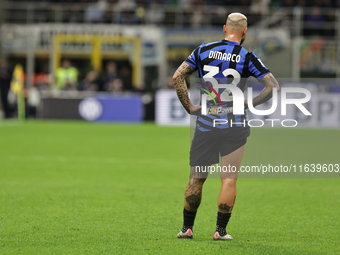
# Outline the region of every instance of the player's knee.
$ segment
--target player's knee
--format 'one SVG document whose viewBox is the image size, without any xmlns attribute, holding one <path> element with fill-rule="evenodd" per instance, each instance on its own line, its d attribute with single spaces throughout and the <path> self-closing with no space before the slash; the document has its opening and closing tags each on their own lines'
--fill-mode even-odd
<svg viewBox="0 0 340 255">
<path fill-rule="evenodd" d="M 227 178 L 229 179 L 225 178 L 227 179 L 222 179 L 222 186 L 227 186 L 232 187 L 236 186 L 237 178 Z"/>
<path fill-rule="evenodd" d="M 190 186 L 194 186 L 198 187 L 203 186 L 204 182 L 205 182 L 206 178 L 192 178 L 189 180 L 189 184 Z"/>
</svg>

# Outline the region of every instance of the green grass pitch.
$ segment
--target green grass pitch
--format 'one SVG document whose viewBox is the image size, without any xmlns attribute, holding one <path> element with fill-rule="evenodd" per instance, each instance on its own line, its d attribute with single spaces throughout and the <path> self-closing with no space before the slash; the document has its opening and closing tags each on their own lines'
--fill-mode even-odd
<svg viewBox="0 0 340 255">
<path fill-rule="evenodd" d="M 25 123 L 1 122 L 0 127 L 0 254 L 340 254 L 339 241 L 340 179 L 239 179 L 236 204 L 227 231 L 234 236 L 234 240 L 227 242 L 216 242 L 212 240 L 217 214 L 217 198 L 220 186 L 219 179 L 208 179 L 204 187 L 202 203 L 196 219 L 193 240 L 180 240 L 175 237 L 182 225 L 183 196 L 188 177 L 189 130 L 185 128 L 159 127 L 153 124 L 127 125 L 94 124 L 82 122 L 29 122 Z M 243 163 L 247 165 L 266 163 L 340 163 L 340 130 L 270 129 L 253 129 L 247 145 Z"/>
</svg>

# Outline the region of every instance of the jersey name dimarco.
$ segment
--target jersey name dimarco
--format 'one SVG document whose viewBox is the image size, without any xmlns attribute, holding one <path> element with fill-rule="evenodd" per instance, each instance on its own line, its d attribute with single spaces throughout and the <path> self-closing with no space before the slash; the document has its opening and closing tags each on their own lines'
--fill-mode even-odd
<svg viewBox="0 0 340 255">
<path fill-rule="evenodd" d="M 210 51 L 209 56 L 209 58 L 217 59 L 220 60 L 225 61 L 238 62 L 236 63 L 240 62 L 241 58 L 241 56 L 236 54 L 226 53 L 222 53 L 218 51 Z"/>
</svg>

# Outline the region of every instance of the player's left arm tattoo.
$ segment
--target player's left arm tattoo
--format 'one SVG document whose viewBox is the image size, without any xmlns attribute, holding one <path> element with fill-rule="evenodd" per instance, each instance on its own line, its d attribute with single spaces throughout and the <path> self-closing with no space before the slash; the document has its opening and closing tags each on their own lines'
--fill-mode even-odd
<svg viewBox="0 0 340 255">
<path fill-rule="evenodd" d="M 267 101 L 271 98 L 272 98 L 272 92 L 274 88 L 277 88 L 277 91 L 279 91 L 280 87 L 277 81 L 271 72 L 270 74 L 265 75 L 260 81 L 265 87 L 258 96 L 254 97 L 252 101 L 254 107 L 255 106 L 259 105 Z"/>
<path fill-rule="evenodd" d="M 176 71 L 174 75 L 173 76 L 173 81 L 176 92 L 178 97 L 186 111 L 190 114 L 190 110 L 192 105 L 188 94 L 188 90 L 185 79 L 192 74 L 195 70 L 195 69 L 191 67 L 191 66 L 184 62 L 183 62 Z"/>
</svg>

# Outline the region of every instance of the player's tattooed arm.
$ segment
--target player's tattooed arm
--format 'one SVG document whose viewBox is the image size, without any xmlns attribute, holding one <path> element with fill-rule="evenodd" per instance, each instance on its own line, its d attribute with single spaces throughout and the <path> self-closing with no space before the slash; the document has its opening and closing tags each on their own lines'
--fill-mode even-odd
<svg viewBox="0 0 340 255">
<path fill-rule="evenodd" d="M 265 87 L 258 96 L 254 97 L 252 101 L 254 107 L 261 104 L 267 101 L 271 98 L 272 98 L 272 92 L 275 87 L 279 92 L 280 87 L 277 81 L 271 72 L 270 74 L 265 75 L 260 81 Z"/>
<path fill-rule="evenodd" d="M 186 111 L 190 114 L 197 114 L 200 110 L 200 106 L 196 106 L 192 105 L 188 94 L 188 90 L 185 79 L 192 74 L 195 70 L 195 69 L 191 67 L 191 66 L 184 62 L 183 62 L 176 71 L 174 75 L 173 76 L 173 81 L 176 92 L 179 99 Z"/>
</svg>

